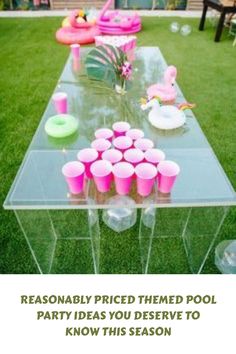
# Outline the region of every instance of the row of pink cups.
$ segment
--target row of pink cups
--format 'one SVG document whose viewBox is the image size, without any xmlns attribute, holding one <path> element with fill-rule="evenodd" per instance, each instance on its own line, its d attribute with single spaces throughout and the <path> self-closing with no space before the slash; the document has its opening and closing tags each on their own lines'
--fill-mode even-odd
<svg viewBox="0 0 236 354">
<path fill-rule="evenodd" d="M 144 197 L 148 196 L 151 192 L 156 181 L 158 186 L 158 190 L 163 193 L 170 193 L 173 187 L 176 178 L 180 171 L 179 167 L 174 161 L 162 160 L 156 165 L 147 161 L 143 158 L 144 162 L 136 163 L 131 163 L 123 160 L 122 153 L 118 150 L 113 149 L 107 151 L 102 154 L 102 160 L 89 161 L 90 158 L 94 159 L 98 158 L 98 154 L 95 149 L 90 148 L 81 150 L 78 154 L 78 159 L 81 161 L 73 161 L 69 162 L 63 166 L 62 171 L 66 179 L 70 192 L 74 194 L 83 192 L 86 177 L 90 179 L 93 178 L 98 191 L 103 193 L 108 192 L 111 188 L 113 180 L 114 180 L 116 192 L 120 195 L 124 195 L 129 194 L 134 178 L 136 181 L 138 194 Z M 147 150 L 145 154 L 136 149 L 126 150 L 124 155 L 124 159 L 131 159 L 135 156 L 140 159 L 142 154 L 146 156 L 150 155 L 153 151 Z M 157 149 L 153 149 L 155 153 L 163 153 Z M 112 164 L 110 160 L 116 161 L 120 161 Z M 109 160 L 107 160 L 107 155 Z"/>
</svg>

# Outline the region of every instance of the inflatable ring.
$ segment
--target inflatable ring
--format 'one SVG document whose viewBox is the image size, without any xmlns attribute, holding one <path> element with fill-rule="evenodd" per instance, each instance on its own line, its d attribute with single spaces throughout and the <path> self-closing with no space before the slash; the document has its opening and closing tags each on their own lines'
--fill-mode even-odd
<svg viewBox="0 0 236 354">
<path fill-rule="evenodd" d="M 82 44 L 86 44 L 93 43 L 95 40 L 95 36 L 101 35 L 100 34 L 100 32 L 97 26 L 93 26 L 90 28 L 85 29 L 81 29 L 70 27 L 64 27 L 59 29 L 56 33 L 56 38 L 59 43 L 71 45 L 69 44 L 75 44 L 77 43 Z"/>
<path fill-rule="evenodd" d="M 176 129 L 184 125 L 186 121 L 186 117 L 184 112 L 180 110 L 177 110 L 175 106 L 162 106 L 162 115 L 158 117 L 156 115 L 152 110 L 149 114 L 149 122 L 156 128 L 163 130 L 167 130 Z"/>
<path fill-rule="evenodd" d="M 66 114 L 61 114 L 50 117 L 45 124 L 45 130 L 48 135 L 55 138 L 64 138 L 69 136 L 76 132 L 78 128 L 78 120 L 74 117 L 72 115 Z"/>
</svg>

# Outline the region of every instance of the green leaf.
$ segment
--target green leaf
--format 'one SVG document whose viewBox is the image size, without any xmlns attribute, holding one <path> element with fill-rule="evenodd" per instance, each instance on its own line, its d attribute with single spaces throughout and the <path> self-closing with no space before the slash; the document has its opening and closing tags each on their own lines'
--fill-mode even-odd
<svg viewBox="0 0 236 354">
<path fill-rule="evenodd" d="M 124 62 L 127 58 L 125 54 L 118 48 L 110 45 L 103 45 L 92 49 L 88 54 L 85 61 L 85 65 L 89 79 L 90 78 L 99 80 L 104 81 L 113 87 L 120 79 L 120 68 Z"/>
</svg>

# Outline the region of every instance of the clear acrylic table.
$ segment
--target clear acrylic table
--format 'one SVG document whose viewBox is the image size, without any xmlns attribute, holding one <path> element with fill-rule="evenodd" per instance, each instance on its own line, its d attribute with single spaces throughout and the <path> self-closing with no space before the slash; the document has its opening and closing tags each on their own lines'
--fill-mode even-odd
<svg viewBox="0 0 236 354">
<path fill-rule="evenodd" d="M 54 91 L 63 91 L 68 94 L 69 104 L 69 112 L 79 119 L 79 132 L 69 138 L 61 140 L 54 140 L 46 135 L 44 125 L 47 119 L 55 113 L 52 100 L 50 100 L 4 204 L 5 209 L 13 210 L 24 234 L 40 273 L 99 273 L 102 259 L 110 256 L 109 262 L 118 264 L 123 262 L 122 257 L 126 254 L 125 266 L 115 272 L 130 273 L 174 273 L 181 268 L 181 262 L 187 262 L 191 273 L 200 273 L 221 229 L 230 206 L 236 205 L 236 195 L 230 183 L 191 110 L 187 111 L 187 121 L 184 127 L 168 132 L 155 129 L 147 121 L 147 112 L 141 111 L 139 102 L 141 97 L 145 96 L 146 87 L 161 78 L 167 65 L 159 49 L 151 47 L 136 48 L 132 86 L 124 97 L 102 84 L 90 82 L 86 76 L 83 61 L 90 48 L 82 48 L 82 56 L 80 64 L 75 66 L 70 55 Z M 114 232 L 106 233 L 101 216 L 102 210 L 110 208 L 109 201 L 115 194 L 114 187 L 109 193 L 103 194 L 97 192 L 92 181 L 88 183 L 83 195 L 70 195 L 61 172 L 64 163 L 75 159 L 79 149 L 90 146 L 90 142 L 94 139 L 94 131 L 101 127 L 111 127 L 114 122 L 119 120 L 127 121 L 134 127 L 143 129 L 146 136 L 152 139 L 157 147 L 165 151 L 167 158 L 175 161 L 181 166 L 181 173 L 171 194 L 162 196 L 156 189 L 148 198 L 140 198 L 133 187 L 129 196 L 135 202 L 133 207 L 138 209 L 138 218 L 131 237 Z M 115 242 L 124 243 L 125 253 L 120 255 L 119 247 L 116 253 Z M 185 101 L 183 94 L 176 83 L 178 92 L 177 103 Z M 131 261 L 139 258 L 140 268 L 134 269 Z M 133 254 L 133 242 L 138 244 L 139 254 Z M 161 245 L 165 241 L 167 251 L 161 251 Z M 114 247 L 108 241 L 107 237 L 114 238 Z M 109 272 L 109 265 L 103 272 Z"/>
</svg>

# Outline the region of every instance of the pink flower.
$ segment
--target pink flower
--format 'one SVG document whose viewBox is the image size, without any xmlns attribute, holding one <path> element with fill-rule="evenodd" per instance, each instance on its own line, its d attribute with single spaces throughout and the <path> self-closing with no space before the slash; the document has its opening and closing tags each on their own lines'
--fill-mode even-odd
<svg viewBox="0 0 236 354">
<path fill-rule="evenodd" d="M 132 66 L 127 60 L 126 63 L 125 61 L 121 67 L 121 76 L 122 76 L 127 80 L 129 80 L 132 74 Z"/>
</svg>

